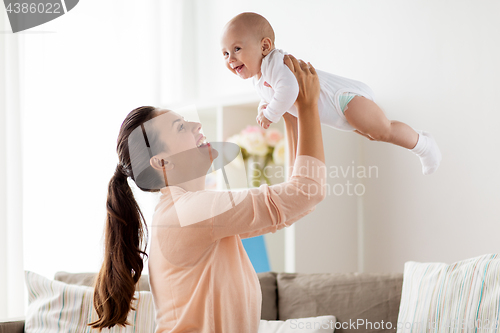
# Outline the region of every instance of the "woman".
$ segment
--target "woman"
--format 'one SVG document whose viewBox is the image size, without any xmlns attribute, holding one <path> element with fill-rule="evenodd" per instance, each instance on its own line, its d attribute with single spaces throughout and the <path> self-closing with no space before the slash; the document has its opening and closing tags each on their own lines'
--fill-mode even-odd
<svg viewBox="0 0 500 333">
<path fill-rule="evenodd" d="M 279 230 L 290 225 L 312 211 L 325 195 L 326 172 L 320 123 L 317 106 L 319 83 L 316 72 L 312 66 L 289 56 L 284 62 L 296 76 L 300 89 L 296 104 L 298 111 L 298 119 L 292 116 L 285 118 L 290 150 L 290 164 L 293 168 L 292 177 L 285 183 L 234 192 L 204 190 L 204 177 L 193 178 L 184 176 L 201 165 L 205 171 L 211 166 L 209 161 L 218 154 L 206 144 L 201 145 L 200 123 L 186 121 L 174 112 L 147 107 L 135 109 L 127 116 L 120 130 L 117 150 L 120 160 L 115 173 L 109 184 L 104 261 L 95 284 L 94 303 L 99 319 L 89 325 L 99 329 L 125 324 L 135 289 L 143 268 L 143 237 L 144 219 L 127 182 L 129 175 L 142 190 L 160 189 L 162 195 L 154 213 L 151 246 L 148 263 L 151 289 L 156 311 L 156 332 L 257 332 L 261 314 L 261 291 L 257 275 L 242 245 L 241 238 L 252 237 Z M 142 141 L 132 139 L 142 134 Z M 189 152 L 189 158 L 184 158 L 185 152 Z"/>
</svg>

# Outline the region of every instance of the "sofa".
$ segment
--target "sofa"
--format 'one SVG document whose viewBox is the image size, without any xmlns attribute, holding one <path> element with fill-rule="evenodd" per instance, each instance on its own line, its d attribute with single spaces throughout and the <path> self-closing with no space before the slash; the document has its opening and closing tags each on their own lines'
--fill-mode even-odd
<svg viewBox="0 0 500 333">
<path fill-rule="evenodd" d="M 320 273 L 316 274 L 267 272 L 258 274 L 262 292 L 262 313 L 261 318 L 265 320 L 283 320 L 330 315 L 335 315 L 337 323 L 343 323 L 335 328 L 335 332 L 396 332 L 396 326 L 402 291 L 403 273 Z M 77 273 L 57 272 L 54 279 L 69 284 L 91 286 L 96 273 Z M 14 320 L 0 323 L 0 333 L 24 333 L 24 320 Z M 143 275 L 139 283 L 138 290 L 149 291 L 148 276 Z M 377 329 L 375 323 L 386 323 L 391 322 L 392 329 Z M 358 325 L 354 329 L 353 322 Z"/>
<path fill-rule="evenodd" d="M 500 328 L 500 254 L 487 254 L 449 264 L 433 262 L 427 263 L 405 262 L 404 273 L 357 273 L 315 274 L 266 272 L 258 274 L 262 292 L 262 309 L 259 333 L 278 332 L 308 333 L 331 332 L 438 332 L 498 332 Z M 33 332 L 88 332 L 88 323 L 98 319 L 92 304 L 94 272 L 77 274 L 58 272 L 53 281 L 33 272 L 26 271 L 25 275 L 30 304 L 26 314 L 26 322 L 19 320 L 0 323 L 0 333 L 22 333 L 26 329 Z M 112 328 L 109 332 L 153 332 L 155 327 L 154 306 L 147 276 L 143 276 L 139 282 L 133 306 L 137 311 L 130 311 L 128 319 L 132 326 Z M 311 330 L 300 329 L 299 324 L 322 324 L 329 321 L 330 326 Z"/>
</svg>

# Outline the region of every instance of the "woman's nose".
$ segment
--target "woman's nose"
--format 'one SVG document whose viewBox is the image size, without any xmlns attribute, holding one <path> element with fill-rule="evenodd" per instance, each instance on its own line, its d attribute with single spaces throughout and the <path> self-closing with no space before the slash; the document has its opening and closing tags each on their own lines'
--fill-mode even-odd
<svg viewBox="0 0 500 333">
<path fill-rule="evenodd" d="M 201 123 L 197 122 L 193 122 L 193 129 L 197 132 L 199 132 L 200 131 L 202 127 Z"/>
</svg>

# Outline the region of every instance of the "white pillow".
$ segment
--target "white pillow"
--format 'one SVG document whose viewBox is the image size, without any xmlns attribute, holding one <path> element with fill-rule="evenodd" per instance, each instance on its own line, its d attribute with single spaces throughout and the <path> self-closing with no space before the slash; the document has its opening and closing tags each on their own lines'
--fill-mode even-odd
<svg viewBox="0 0 500 333">
<path fill-rule="evenodd" d="M 398 332 L 473 332 L 477 331 L 494 332 L 495 328 L 499 328 L 500 276 L 500 254 L 488 254 L 448 265 L 443 263 L 425 263 L 409 262 L 405 263 L 402 294 L 398 318 Z"/>
<path fill-rule="evenodd" d="M 285 321 L 261 320 L 260 323 L 258 333 L 327 333 L 331 333 L 334 331 L 336 319 L 335 316 L 320 316 L 318 317 L 314 317 L 295 319 L 289 319 Z"/>
<path fill-rule="evenodd" d="M 93 288 L 89 287 L 66 284 L 62 282 L 50 280 L 33 272 L 25 271 L 26 284 L 29 296 L 29 304 L 25 324 L 25 332 L 68 332 L 75 333 L 92 331 L 87 324 L 98 319 L 97 314 L 93 307 Z M 151 292 L 143 291 L 134 293 L 136 298 L 132 304 L 138 311 L 129 311 L 128 322 L 132 325 L 127 325 L 126 328 L 117 325 L 110 329 L 103 329 L 102 332 L 149 332 L 153 333 L 155 328 L 155 312 Z"/>
</svg>

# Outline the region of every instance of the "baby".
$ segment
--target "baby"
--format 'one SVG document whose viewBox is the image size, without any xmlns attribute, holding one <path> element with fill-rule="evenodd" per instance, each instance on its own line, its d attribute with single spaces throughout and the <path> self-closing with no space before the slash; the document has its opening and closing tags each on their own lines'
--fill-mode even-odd
<svg viewBox="0 0 500 333">
<path fill-rule="evenodd" d="M 224 28 L 221 40 L 222 53 L 228 69 L 243 79 L 253 78 L 253 83 L 261 98 L 258 110 L 257 122 L 266 130 L 271 123 L 277 122 L 284 113 L 288 112 L 297 118 L 297 110 L 294 104 L 298 95 L 299 87 L 294 75 L 284 63 L 284 57 L 287 53 L 274 47 L 274 32 L 268 21 L 257 13 L 242 13 L 233 18 Z M 428 132 L 416 130 L 401 122 L 388 120 L 383 112 L 374 101 L 374 93 L 365 83 L 317 70 L 321 88 L 318 106 L 321 123 L 340 130 L 357 132 L 371 140 L 387 142 L 409 149 L 421 159 L 423 175 L 431 174 L 438 169 L 441 159 L 441 153 L 433 137 Z"/>
</svg>

